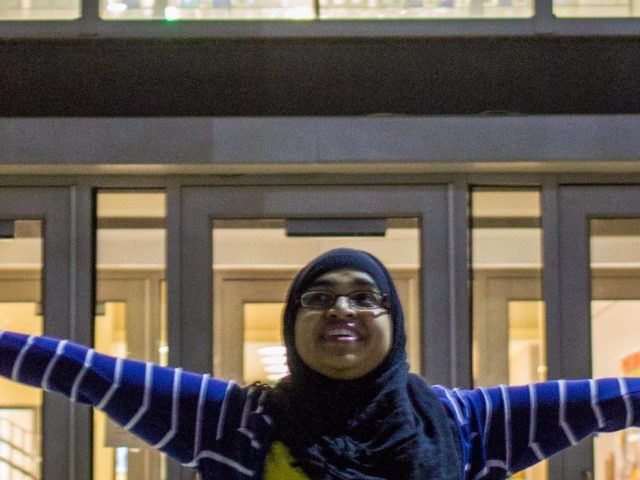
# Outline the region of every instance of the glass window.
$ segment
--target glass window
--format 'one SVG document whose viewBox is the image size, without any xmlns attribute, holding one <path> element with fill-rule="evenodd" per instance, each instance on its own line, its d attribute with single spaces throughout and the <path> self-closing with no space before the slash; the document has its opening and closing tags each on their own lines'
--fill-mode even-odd
<svg viewBox="0 0 640 480">
<path fill-rule="evenodd" d="M 640 16 L 640 3 L 636 0 L 554 0 L 553 5 L 553 14 L 558 17 L 573 18 L 588 17 L 592 18 L 631 17 L 636 17 Z"/>
<path fill-rule="evenodd" d="M 2 0 L 0 3 L 0 20 L 32 20 L 36 21 L 51 20 L 71 20 L 79 18 L 81 14 L 81 4 L 80 0 Z"/>
<path fill-rule="evenodd" d="M 214 282 L 214 374 L 217 378 L 232 379 L 244 384 L 256 381 L 275 383 L 286 374 L 286 356 L 281 333 L 282 314 L 286 292 L 295 273 L 310 260 L 328 250 L 339 247 L 359 248 L 375 254 L 389 267 L 403 305 L 407 329 L 409 362 L 413 371 L 419 372 L 421 339 L 419 302 L 420 236 L 417 219 L 387 219 L 387 227 L 382 236 L 288 236 L 285 220 L 217 220 L 213 222 Z"/>
<path fill-rule="evenodd" d="M 302 19 L 382 19 L 505 18 L 528 18 L 534 16 L 534 0 L 319 0 L 319 2 L 308 0 L 101 0 L 101 18 L 108 20 L 140 20 L 163 19 L 168 21 L 187 20 L 203 20 Z"/>
<path fill-rule="evenodd" d="M 315 17 L 314 3 L 310 0 L 101 0 L 101 18 L 108 20 L 140 20 L 163 19 L 168 21 L 185 20 L 240 20 L 263 19 L 310 19 Z"/>
<path fill-rule="evenodd" d="M 35 220 L 1 220 L 0 225 L 0 329 L 18 332 L 31 335 L 43 335 L 43 328 L 41 289 L 43 251 L 42 222 Z M 42 391 L 14 383 L 0 378 L 0 471 L 0 479 L 28 478 L 41 480 L 42 409 L 43 399 Z"/>
<path fill-rule="evenodd" d="M 474 384 L 478 386 L 492 386 L 500 384 L 521 385 L 540 381 L 546 379 L 546 367 L 544 303 L 542 299 L 541 275 L 542 261 L 540 191 L 532 189 L 477 189 L 471 191 L 472 237 L 473 368 Z M 532 480 L 547 480 L 547 462 L 543 462 L 524 471 L 514 474 L 512 478 Z"/>
<path fill-rule="evenodd" d="M 95 319 L 95 350 L 115 356 L 132 358 L 166 365 L 168 351 L 166 333 L 166 298 L 164 281 L 166 240 L 165 219 L 165 194 L 161 192 L 102 191 L 97 194 L 97 273 Z M 93 480 L 164 480 L 166 476 L 166 460 L 164 455 L 157 452 L 109 420 L 100 412 L 94 412 L 94 447 Z"/>
<path fill-rule="evenodd" d="M 435 19 L 452 18 L 525 18 L 534 16 L 534 0 L 320 0 L 320 17 L 328 19 L 367 19 L 374 18 L 378 19 L 429 18 Z"/>
<path fill-rule="evenodd" d="M 594 219 L 590 221 L 591 287 L 592 372 L 594 377 L 640 376 L 640 332 L 638 319 L 640 314 L 640 219 Z M 596 480 L 611 480 L 640 478 L 640 429 L 635 428 L 610 434 L 600 434 L 594 440 L 594 460 Z"/>
</svg>

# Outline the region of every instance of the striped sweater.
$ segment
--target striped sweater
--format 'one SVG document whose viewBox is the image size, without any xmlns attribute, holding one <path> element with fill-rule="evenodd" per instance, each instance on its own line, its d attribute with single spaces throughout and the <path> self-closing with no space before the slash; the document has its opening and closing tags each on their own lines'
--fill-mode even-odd
<svg viewBox="0 0 640 480">
<path fill-rule="evenodd" d="M 265 390 L 258 387 L 241 387 L 234 383 L 217 380 L 208 376 L 133 360 L 110 357 L 70 342 L 0 331 L 0 375 L 16 381 L 65 395 L 74 401 L 91 405 L 103 411 L 118 424 L 184 465 L 198 469 L 204 480 L 261 478 L 266 456 L 271 444 L 271 420 L 261 407 Z M 594 432 L 619 430 L 631 426 L 640 426 L 640 377 L 596 380 L 554 381 L 515 387 L 504 386 L 466 390 L 433 387 L 458 427 L 464 462 L 463 480 L 499 479 L 533 464 L 575 443 Z"/>
</svg>

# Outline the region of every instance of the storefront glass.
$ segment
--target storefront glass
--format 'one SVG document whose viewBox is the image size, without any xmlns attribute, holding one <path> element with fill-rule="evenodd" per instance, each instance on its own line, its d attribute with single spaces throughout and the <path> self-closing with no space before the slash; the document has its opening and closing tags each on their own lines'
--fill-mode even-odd
<svg viewBox="0 0 640 480">
<path fill-rule="evenodd" d="M 534 16 L 534 0 L 320 0 L 316 2 L 309 0 L 101 0 L 101 18 L 108 20 L 166 20 L 170 21 L 199 20 L 280 20 L 345 19 L 417 19 L 528 18 Z"/>
<path fill-rule="evenodd" d="M 30 335 L 42 335 L 44 322 L 41 293 L 41 284 L 43 261 L 43 247 L 42 222 L 35 220 L 2 220 L 0 224 L 0 330 L 14 331 Z M 43 395 L 41 390 L 19 385 L 4 379 L 0 379 L 0 458 L 0 479 L 29 478 L 35 480 L 41 480 L 42 420 Z"/>
<path fill-rule="evenodd" d="M 125 358 L 132 358 L 166 365 L 168 352 L 166 332 L 166 301 L 164 282 L 166 240 L 165 221 L 165 194 L 161 192 L 132 192 L 100 191 L 97 196 L 97 271 L 95 319 L 95 350 L 103 353 Z M 162 480 L 166 478 L 166 458 L 109 420 L 101 412 L 94 412 L 94 435 L 93 480 Z"/>
<path fill-rule="evenodd" d="M 592 286 L 591 297 L 592 365 L 594 377 L 640 376 L 640 331 L 638 327 L 640 315 L 640 219 L 592 219 L 590 223 L 591 281 Z M 598 435 L 594 441 L 594 459 L 596 480 L 628 480 L 640 478 L 640 429 L 635 428 L 615 433 Z"/>
<path fill-rule="evenodd" d="M 81 14 L 81 2 L 78 0 L 4 0 L 0 2 L 0 21 L 5 20 L 35 21 L 52 20 L 71 20 L 79 18 Z"/>
<path fill-rule="evenodd" d="M 478 386 L 491 386 L 500 384 L 519 385 L 540 381 L 546 379 L 545 324 L 544 307 L 541 284 L 542 260 L 540 193 L 537 189 L 477 189 L 471 191 L 472 235 L 472 263 L 473 342 L 472 347 L 474 384 Z M 533 467 L 515 474 L 511 478 L 531 480 L 547 480 L 547 461 Z"/>
<path fill-rule="evenodd" d="M 271 220 L 215 220 L 213 226 L 214 282 L 214 373 L 216 377 L 234 380 L 242 384 L 257 381 L 274 383 L 287 374 L 286 356 L 281 333 L 282 310 L 288 286 L 298 269 L 316 256 L 332 248 L 347 247 L 363 249 L 379 257 L 392 273 L 404 309 L 408 335 L 408 354 L 412 370 L 419 373 L 421 340 L 419 300 L 420 238 L 417 219 L 388 219 L 387 226 L 380 236 L 294 236 L 284 220 Z"/>
</svg>

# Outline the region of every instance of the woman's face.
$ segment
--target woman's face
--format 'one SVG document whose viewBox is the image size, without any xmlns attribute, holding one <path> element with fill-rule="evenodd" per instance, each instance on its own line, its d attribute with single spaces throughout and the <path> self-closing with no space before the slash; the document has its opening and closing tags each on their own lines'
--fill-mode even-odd
<svg viewBox="0 0 640 480">
<path fill-rule="evenodd" d="M 300 307 L 297 313 L 294 332 L 296 350 L 307 366 L 328 377 L 343 380 L 355 379 L 365 375 L 381 364 L 391 349 L 392 339 L 392 322 L 387 309 L 383 307 L 367 308 L 354 308 L 347 296 L 357 292 L 380 292 L 372 277 L 367 273 L 355 270 L 342 269 L 326 273 L 316 278 L 304 293 L 312 291 L 328 292 L 337 296 L 335 302 L 327 308 Z"/>
</svg>

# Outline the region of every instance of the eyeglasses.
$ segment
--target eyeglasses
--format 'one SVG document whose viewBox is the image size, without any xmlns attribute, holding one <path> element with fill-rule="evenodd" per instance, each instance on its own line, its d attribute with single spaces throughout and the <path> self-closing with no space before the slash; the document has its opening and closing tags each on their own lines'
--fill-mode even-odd
<svg viewBox="0 0 640 480">
<path fill-rule="evenodd" d="M 339 295 L 332 292 L 314 290 L 306 292 L 300 296 L 299 301 L 302 306 L 306 308 L 317 309 L 327 309 L 333 306 L 339 297 L 343 296 L 347 298 L 351 308 L 361 310 L 369 310 L 379 308 L 388 308 L 388 296 L 372 291 L 358 291 L 350 293 L 346 295 Z"/>
</svg>

